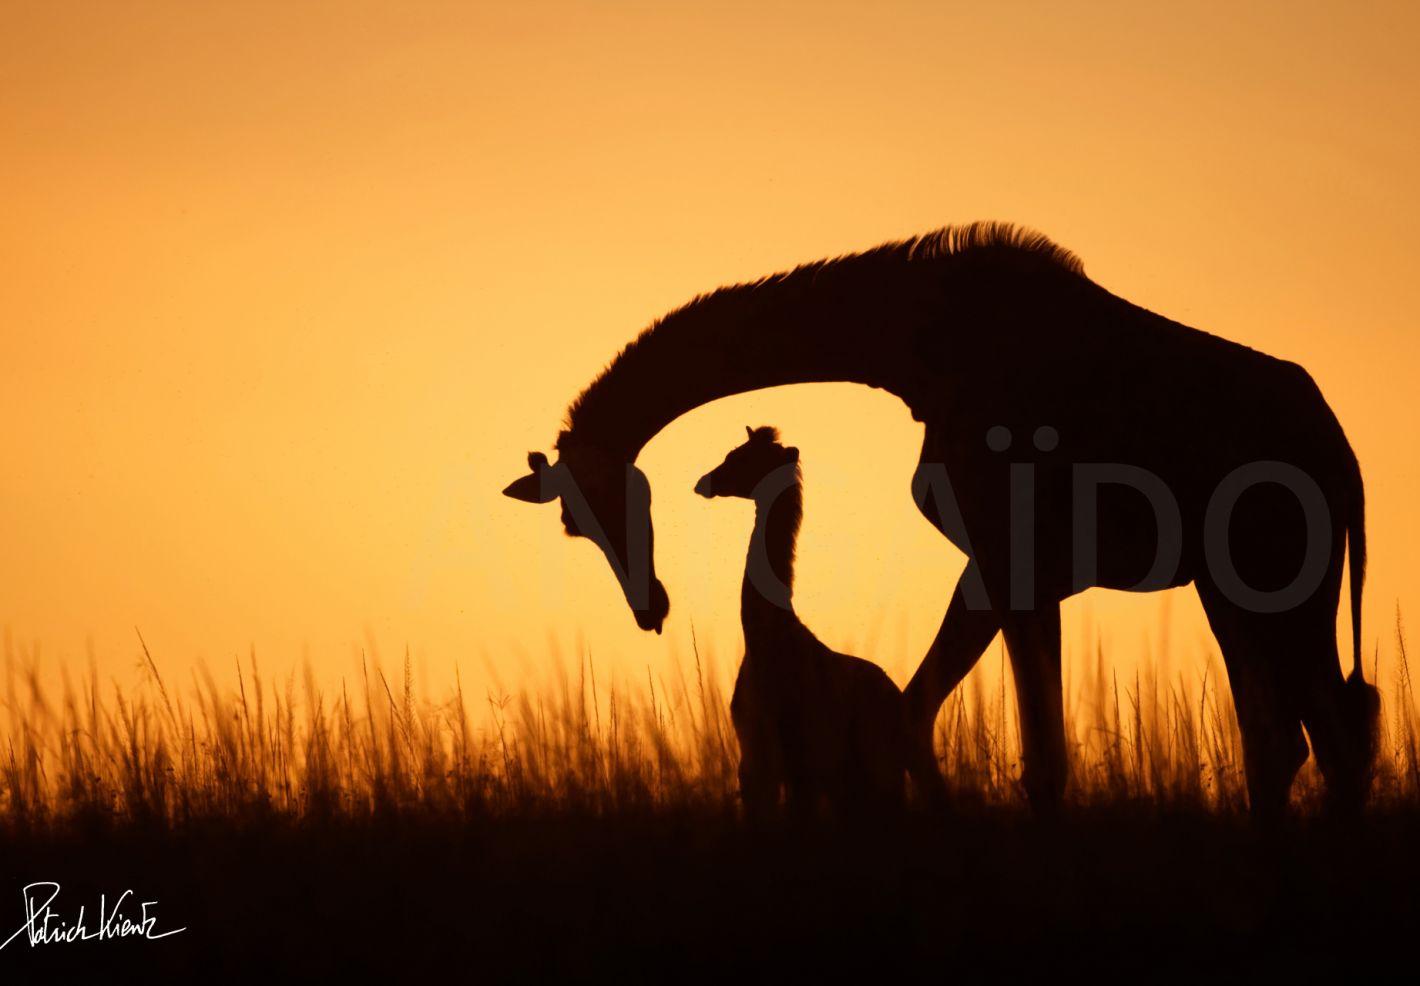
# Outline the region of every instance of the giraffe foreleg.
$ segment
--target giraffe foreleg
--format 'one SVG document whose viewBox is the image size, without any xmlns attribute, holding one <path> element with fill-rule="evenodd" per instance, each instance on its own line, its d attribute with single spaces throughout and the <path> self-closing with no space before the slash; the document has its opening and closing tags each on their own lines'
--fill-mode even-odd
<svg viewBox="0 0 1420 986">
<path fill-rule="evenodd" d="M 1001 626 L 994 611 L 970 608 L 961 587 L 973 573 L 967 570 L 957 585 L 940 628 L 927 654 L 903 692 L 907 734 L 909 771 L 916 789 L 930 801 L 943 801 L 946 796 L 946 788 L 933 747 L 933 730 L 937 715 L 945 699 L 975 665 Z"/>
<path fill-rule="evenodd" d="M 1021 781 L 1032 807 L 1039 814 L 1053 814 L 1059 808 L 1067 781 L 1068 765 L 1063 714 L 1060 625 L 1058 604 L 1030 612 L 1013 613 L 1006 622 L 1004 632 L 1017 693 L 1024 762 Z"/>
</svg>

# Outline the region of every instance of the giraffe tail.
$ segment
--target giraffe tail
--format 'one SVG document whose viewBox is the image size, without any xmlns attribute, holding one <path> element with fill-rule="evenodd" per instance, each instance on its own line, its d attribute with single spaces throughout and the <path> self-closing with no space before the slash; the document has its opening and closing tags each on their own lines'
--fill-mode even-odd
<svg viewBox="0 0 1420 986">
<path fill-rule="evenodd" d="M 1364 489 L 1359 464 L 1352 454 L 1349 464 L 1346 527 L 1350 574 L 1350 596 L 1352 627 L 1353 667 L 1349 680 L 1358 687 L 1365 684 L 1362 666 L 1361 604 L 1367 558 L 1365 527 Z"/>
</svg>

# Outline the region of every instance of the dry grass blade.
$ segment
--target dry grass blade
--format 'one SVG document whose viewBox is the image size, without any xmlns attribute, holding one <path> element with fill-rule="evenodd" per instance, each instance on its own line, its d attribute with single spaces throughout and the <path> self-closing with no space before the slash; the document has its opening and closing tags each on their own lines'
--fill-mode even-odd
<svg viewBox="0 0 1420 986">
<path fill-rule="evenodd" d="M 289 818 L 422 812 L 461 817 L 555 811 L 597 814 L 707 806 L 732 813 L 737 803 L 736 752 L 725 687 L 693 638 L 693 685 L 682 668 L 667 687 L 648 666 L 642 690 L 600 682 L 588 654 L 574 681 L 563 678 L 548 691 L 490 695 L 482 718 L 470 715 L 458 673 L 451 697 L 434 704 L 415 695 L 412 662 L 406 650 L 399 695 L 376 664 L 373 676 L 361 653 L 361 685 L 353 699 L 342 680 L 337 701 L 329 702 L 307 667 L 298 696 L 293 673 L 280 689 L 259 675 L 254 653 L 247 674 L 238 663 L 234 688 L 223 689 L 201 668 L 189 698 L 170 694 L 144 644 L 149 680 L 129 694 L 115 684 L 104 698 L 93 666 L 79 696 L 65 683 L 62 702 L 49 703 L 34 667 L 25 668 L 6 650 L 7 693 L 0 721 L 0 826 L 33 826 L 83 818 L 128 819 L 176 825 L 201 817 L 259 818 L 274 812 Z M 1225 813 L 1240 813 L 1246 806 L 1240 739 L 1226 689 L 1208 669 L 1195 691 L 1184 678 L 1160 689 L 1156 676 L 1138 675 L 1124 691 L 1098 649 L 1073 686 L 1091 700 L 1069 704 L 1068 735 L 1075 737 L 1071 797 L 1088 804 L 1151 803 Z M 1002 651 L 998 686 L 990 690 L 976 672 L 946 701 L 935 731 L 947 780 L 959 797 L 982 805 L 1019 806 L 1019 739 Z M 1403 628 L 1397 613 L 1395 671 L 1374 798 L 1382 802 L 1420 801 L 1420 738 Z M 1307 801 L 1319 780 L 1309 769 L 1299 784 L 1299 801 Z"/>
</svg>

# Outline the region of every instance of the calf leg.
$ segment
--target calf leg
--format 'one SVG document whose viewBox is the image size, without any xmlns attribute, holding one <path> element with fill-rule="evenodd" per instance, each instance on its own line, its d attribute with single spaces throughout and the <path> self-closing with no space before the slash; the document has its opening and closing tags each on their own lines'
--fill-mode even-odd
<svg viewBox="0 0 1420 986">
<path fill-rule="evenodd" d="M 781 786 L 784 780 L 783 752 L 779 744 L 777 730 L 767 717 L 767 711 L 752 674 L 747 673 L 746 664 L 742 663 L 731 702 L 731 716 L 740 748 L 738 776 L 741 799 L 746 820 L 759 825 L 772 816 L 778 806 Z"/>
</svg>

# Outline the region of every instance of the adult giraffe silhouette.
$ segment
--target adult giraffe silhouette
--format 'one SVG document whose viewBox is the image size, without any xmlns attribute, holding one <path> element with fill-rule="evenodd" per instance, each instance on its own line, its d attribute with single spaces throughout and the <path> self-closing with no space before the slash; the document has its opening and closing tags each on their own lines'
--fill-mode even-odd
<svg viewBox="0 0 1420 986">
<path fill-rule="evenodd" d="M 706 293 L 652 323 L 571 404 L 553 465 L 540 452 L 528 455 L 532 472 L 508 485 L 506 495 L 538 503 L 560 498 L 566 533 L 592 538 L 606 555 L 640 627 L 660 632 L 670 601 L 654 570 L 649 484 L 634 462 L 647 441 L 680 415 L 724 396 L 785 384 L 847 380 L 886 390 L 901 398 L 926 431 L 912 492 L 925 517 L 969 558 L 931 647 L 904 693 L 916 745 L 914 783 L 940 787 L 930 735 L 938 709 L 1000 630 L 1004 634 L 1017 691 L 1024 757 L 1022 784 L 1037 811 L 1058 807 L 1068 777 L 1061 692 L 1059 603 L 1089 586 L 1143 591 L 1195 583 L 1227 668 L 1242 736 L 1251 811 L 1262 818 L 1281 814 L 1310 739 L 1333 807 L 1353 811 L 1366 798 L 1374 759 L 1378 696 L 1362 675 L 1360 605 L 1365 562 L 1363 490 L 1359 466 L 1336 418 L 1303 368 L 1164 318 L 1116 296 L 1087 278 L 1078 258 L 1040 234 L 1001 223 L 972 222 Z M 1334 625 L 1349 543 L 1353 669 L 1342 678 Z"/>
</svg>

